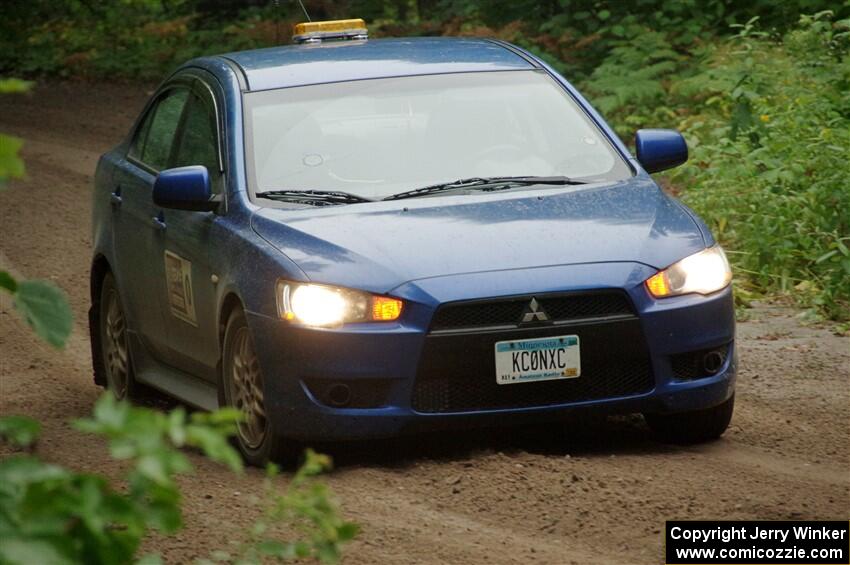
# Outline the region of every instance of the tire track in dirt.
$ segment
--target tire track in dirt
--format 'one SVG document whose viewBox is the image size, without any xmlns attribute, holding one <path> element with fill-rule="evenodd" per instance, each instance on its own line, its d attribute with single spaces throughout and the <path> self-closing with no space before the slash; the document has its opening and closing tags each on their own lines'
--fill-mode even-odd
<svg viewBox="0 0 850 565">
<path fill-rule="evenodd" d="M 707 458 L 715 458 L 742 467 L 750 467 L 759 472 L 768 472 L 775 475 L 782 475 L 835 487 L 847 484 L 850 469 L 843 469 L 824 464 L 809 462 L 790 457 L 783 457 L 756 447 L 737 444 L 712 444 L 688 450 Z"/>
</svg>

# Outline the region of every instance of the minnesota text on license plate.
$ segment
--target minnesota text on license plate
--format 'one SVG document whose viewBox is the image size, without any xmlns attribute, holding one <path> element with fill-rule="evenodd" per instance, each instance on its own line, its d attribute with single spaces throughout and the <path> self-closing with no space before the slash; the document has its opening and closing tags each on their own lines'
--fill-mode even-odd
<svg viewBox="0 0 850 565">
<path fill-rule="evenodd" d="M 579 336 L 575 335 L 497 342 L 495 346 L 496 373 L 497 384 L 508 384 L 579 377 L 581 373 Z"/>
</svg>

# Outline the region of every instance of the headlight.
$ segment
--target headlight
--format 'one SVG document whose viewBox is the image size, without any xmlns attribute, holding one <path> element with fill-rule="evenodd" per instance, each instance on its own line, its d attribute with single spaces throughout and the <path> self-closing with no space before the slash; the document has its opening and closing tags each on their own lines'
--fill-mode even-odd
<svg viewBox="0 0 850 565">
<path fill-rule="evenodd" d="M 647 279 L 646 284 L 648 290 L 654 297 L 659 298 L 681 295 L 691 293 L 709 294 L 722 289 L 730 283 L 732 275 L 728 261 L 720 245 L 716 245 L 685 258 Z"/>
<path fill-rule="evenodd" d="M 278 281 L 276 288 L 278 311 L 281 318 L 290 321 L 295 321 L 308 326 L 321 327 L 335 327 L 346 323 L 392 321 L 400 317 L 404 303 L 397 299 L 344 288 L 315 284 Z"/>
</svg>

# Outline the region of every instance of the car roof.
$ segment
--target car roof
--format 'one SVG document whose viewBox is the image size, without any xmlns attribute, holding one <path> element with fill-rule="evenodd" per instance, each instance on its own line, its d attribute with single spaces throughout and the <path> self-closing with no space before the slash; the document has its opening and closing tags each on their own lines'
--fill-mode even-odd
<svg viewBox="0 0 850 565">
<path fill-rule="evenodd" d="M 381 39 L 361 41 L 338 41 L 315 44 L 293 45 L 224 54 L 222 56 L 241 68 L 251 91 L 364 79 L 431 74 L 509 70 L 526 70 L 535 68 L 533 61 L 508 44 L 488 39 L 435 37 L 429 38 Z"/>
</svg>

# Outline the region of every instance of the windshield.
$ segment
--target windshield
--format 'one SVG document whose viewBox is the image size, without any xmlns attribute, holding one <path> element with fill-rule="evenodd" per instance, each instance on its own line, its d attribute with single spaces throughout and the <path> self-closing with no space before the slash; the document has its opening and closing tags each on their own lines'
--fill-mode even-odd
<svg viewBox="0 0 850 565">
<path fill-rule="evenodd" d="M 249 180 L 253 193 L 276 190 L 343 191 L 372 200 L 421 187 L 471 177 L 516 176 L 564 176 L 589 182 L 622 180 L 631 174 L 627 165 L 567 93 L 546 74 L 538 71 L 509 71 L 434 75 L 355 81 L 246 93 L 246 140 Z"/>
</svg>

